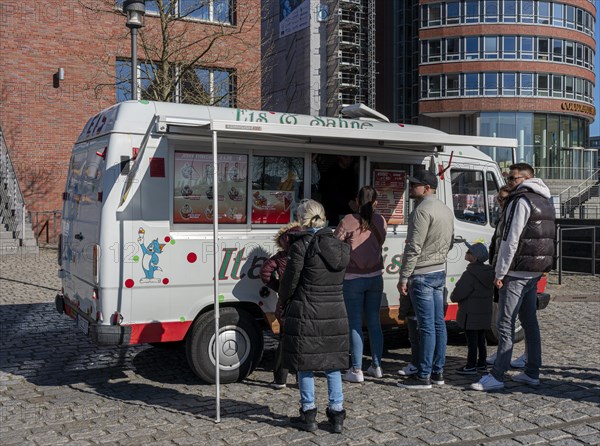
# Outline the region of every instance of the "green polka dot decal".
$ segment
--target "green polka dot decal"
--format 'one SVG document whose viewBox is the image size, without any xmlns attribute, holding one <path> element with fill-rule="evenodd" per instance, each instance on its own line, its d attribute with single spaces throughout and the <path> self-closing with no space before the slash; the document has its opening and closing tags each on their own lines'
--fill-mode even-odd
<svg viewBox="0 0 600 446">
<path fill-rule="evenodd" d="M 149 101 L 147 100 L 139 100 L 138 102 L 145 105 L 149 104 Z"/>
<path fill-rule="evenodd" d="M 220 294 L 219 295 L 219 301 L 220 303 L 224 302 L 225 298 L 224 299 L 224 295 Z"/>
<path fill-rule="evenodd" d="M 177 242 L 173 239 L 171 239 L 169 243 L 172 245 L 173 245 Z"/>
<path fill-rule="evenodd" d="M 135 255 L 134 257 L 133 255 L 133 261 L 137 263 L 138 261 L 139 263 L 139 256 Z"/>
<path fill-rule="evenodd" d="M 182 316 L 179 318 L 180 322 L 185 322 L 185 317 Z"/>
<path fill-rule="evenodd" d="M 450 279 L 450 283 L 451 281 L 453 283 L 455 280 L 454 276 L 453 278 L 452 276 Z"/>
</svg>

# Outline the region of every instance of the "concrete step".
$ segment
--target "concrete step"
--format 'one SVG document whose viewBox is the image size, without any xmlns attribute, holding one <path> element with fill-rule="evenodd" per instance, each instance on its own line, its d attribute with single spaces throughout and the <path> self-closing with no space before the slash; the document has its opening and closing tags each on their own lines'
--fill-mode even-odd
<svg viewBox="0 0 600 446">
<path fill-rule="evenodd" d="M 8 246 L 0 245 L 0 256 L 13 255 L 33 254 L 35 255 L 39 254 L 39 248 L 36 246 L 30 247 L 12 246 Z"/>
<path fill-rule="evenodd" d="M 0 240 L 7 240 L 14 239 L 14 235 L 12 231 L 9 231 L 3 228 L 3 227 L 1 228 L 0 229 Z"/>
</svg>

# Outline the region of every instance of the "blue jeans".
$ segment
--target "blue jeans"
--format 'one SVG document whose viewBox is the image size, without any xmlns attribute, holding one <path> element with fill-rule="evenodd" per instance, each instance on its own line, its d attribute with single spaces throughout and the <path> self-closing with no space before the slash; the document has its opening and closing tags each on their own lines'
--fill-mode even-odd
<svg viewBox="0 0 600 446">
<path fill-rule="evenodd" d="M 300 391 L 300 403 L 303 411 L 314 409 L 316 406 L 315 400 L 314 379 L 314 371 L 297 371 L 297 378 Z M 329 408 L 334 411 L 339 411 L 343 410 L 343 402 L 342 381 L 340 369 L 325 371 L 328 385 L 328 390 Z"/>
<path fill-rule="evenodd" d="M 418 376 L 424 378 L 429 376 L 433 373 L 442 373 L 445 362 L 445 358 L 447 339 L 446 325 L 444 319 L 444 301 L 445 271 L 411 276 L 408 283 L 409 294 L 417 318 L 419 338 L 419 364 L 415 364 L 418 368 Z"/>
<path fill-rule="evenodd" d="M 373 367 L 380 367 L 383 350 L 383 337 L 380 319 L 380 310 L 383 293 L 383 275 L 373 277 L 344 280 L 343 285 L 343 292 L 350 329 L 350 346 L 352 367 L 362 369 L 363 341 L 363 314 L 366 320 L 371 350 Z"/>
<path fill-rule="evenodd" d="M 513 350 L 515 327 L 515 323 L 518 315 L 525 332 L 527 359 L 525 372 L 530 378 L 538 379 L 541 365 L 541 339 L 537 317 L 537 283 L 540 278 L 524 279 L 509 276 L 505 276 L 503 280 L 503 287 L 499 289 L 499 294 L 497 320 L 498 342 L 497 356 L 491 373 L 498 381 L 503 381 L 505 372 L 509 369 Z"/>
</svg>

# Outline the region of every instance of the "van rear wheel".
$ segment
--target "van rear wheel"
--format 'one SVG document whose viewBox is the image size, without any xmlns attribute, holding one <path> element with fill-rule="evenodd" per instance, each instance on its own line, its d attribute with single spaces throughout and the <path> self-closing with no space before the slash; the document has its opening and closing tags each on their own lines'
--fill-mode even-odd
<svg viewBox="0 0 600 446">
<path fill-rule="evenodd" d="M 261 360 L 263 349 L 263 338 L 262 331 L 255 319 L 248 312 L 241 309 L 230 307 L 220 308 L 219 335 L 221 348 L 219 357 L 220 369 L 220 383 L 230 383 L 242 380 L 252 372 Z M 205 382 L 212 383 L 216 382 L 215 373 L 215 342 L 214 311 L 209 311 L 196 319 L 186 341 L 186 352 L 188 363 L 195 374 Z"/>
<path fill-rule="evenodd" d="M 492 320 L 491 329 L 486 331 L 486 338 L 489 344 L 496 345 L 498 344 L 498 333 L 496 324 L 498 311 L 498 304 L 494 301 L 492 312 Z M 523 327 L 521 325 L 519 318 L 517 317 L 515 324 L 515 333 L 514 342 L 516 343 L 520 342 L 524 340 L 525 334 Z"/>
</svg>

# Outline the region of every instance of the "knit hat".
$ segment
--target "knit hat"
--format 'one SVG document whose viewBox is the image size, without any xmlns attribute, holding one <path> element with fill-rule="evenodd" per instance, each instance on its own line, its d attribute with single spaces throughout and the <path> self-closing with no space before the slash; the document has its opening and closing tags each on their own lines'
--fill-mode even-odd
<svg viewBox="0 0 600 446">
<path fill-rule="evenodd" d="M 477 261 L 482 263 L 486 261 L 489 257 L 488 251 L 484 244 L 480 243 L 469 244 L 468 242 L 465 242 L 469 252 L 477 259 Z"/>
</svg>

